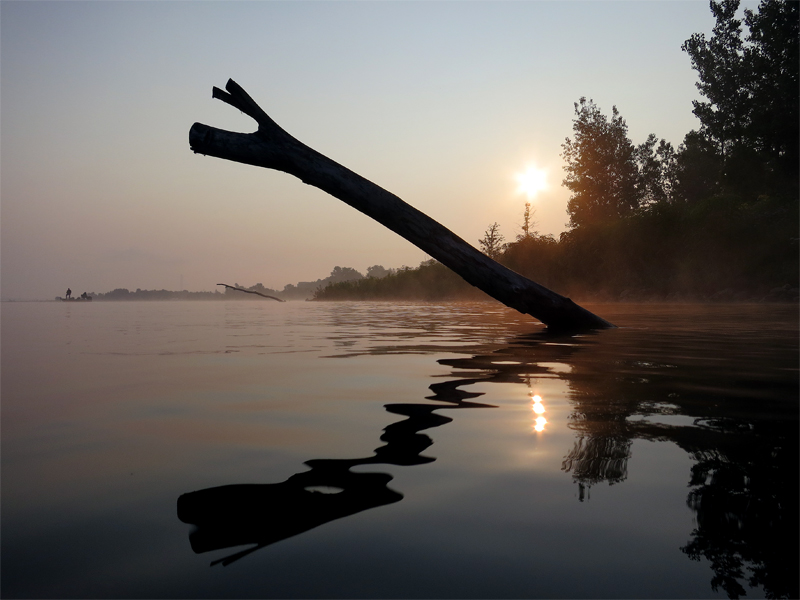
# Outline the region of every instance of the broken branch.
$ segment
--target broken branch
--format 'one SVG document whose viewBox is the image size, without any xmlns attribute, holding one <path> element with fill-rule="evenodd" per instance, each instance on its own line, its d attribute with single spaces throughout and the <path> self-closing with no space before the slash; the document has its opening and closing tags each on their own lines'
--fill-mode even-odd
<svg viewBox="0 0 800 600">
<path fill-rule="evenodd" d="M 218 283 L 217 285 L 226 287 L 227 288 L 246 293 L 255 294 L 266 298 L 275 300 L 281 302 L 286 302 L 283 299 L 261 293 L 256 291 L 244 289 L 239 287 L 229 285 L 222 283 Z"/>
</svg>

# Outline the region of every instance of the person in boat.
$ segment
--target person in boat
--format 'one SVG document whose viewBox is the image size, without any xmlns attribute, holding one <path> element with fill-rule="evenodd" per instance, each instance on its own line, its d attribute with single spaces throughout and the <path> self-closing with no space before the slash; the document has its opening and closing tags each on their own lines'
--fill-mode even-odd
<svg viewBox="0 0 800 600">
<path fill-rule="evenodd" d="M 71 299 L 71 295 L 72 293 L 71 289 L 67 288 L 69 289 L 67 290 L 65 296 L 67 299 Z"/>
<path fill-rule="evenodd" d="M 89 298 L 88 294 L 85 292 L 81 294 L 80 298 L 85 300 Z"/>
</svg>

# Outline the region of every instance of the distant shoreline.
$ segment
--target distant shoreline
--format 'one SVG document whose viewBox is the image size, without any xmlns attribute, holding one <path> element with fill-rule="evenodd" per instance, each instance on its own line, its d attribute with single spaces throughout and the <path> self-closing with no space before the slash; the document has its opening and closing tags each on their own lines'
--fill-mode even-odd
<svg viewBox="0 0 800 600">
<path fill-rule="evenodd" d="M 572 299 L 582 304 L 748 304 L 799 304 L 800 300 L 795 289 L 794 294 L 755 296 L 739 293 L 719 293 L 708 296 L 669 295 L 665 296 L 646 294 L 641 296 L 631 295 L 621 299 L 610 298 L 601 295 L 576 297 Z M 408 303 L 447 304 L 447 303 L 480 302 L 491 304 L 502 304 L 497 301 L 489 298 L 482 299 L 453 297 L 437 299 L 413 298 L 381 298 L 361 299 L 347 298 L 325 299 L 292 299 L 285 302 L 320 302 L 393 303 L 399 304 Z M 144 302 L 148 303 L 163 302 L 215 302 L 219 301 L 250 302 L 274 302 L 265 298 L 247 298 L 238 299 L 230 298 L 209 299 L 191 298 L 143 299 L 139 298 L 104 300 L 98 299 L 93 302 L 112 303 Z M 57 303 L 61 300 L 27 299 L 0 299 L 0 303 Z M 92 304 L 91 302 L 70 304 Z"/>
</svg>

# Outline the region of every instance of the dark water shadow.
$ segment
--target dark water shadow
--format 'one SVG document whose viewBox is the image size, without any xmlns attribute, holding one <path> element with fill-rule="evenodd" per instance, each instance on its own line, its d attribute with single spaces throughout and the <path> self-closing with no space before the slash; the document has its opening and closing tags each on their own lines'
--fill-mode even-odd
<svg viewBox="0 0 800 600">
<path fill-rule="evenodd" d="M 387 426 L 380 438 L 386 444 L 374 450 L 374 456 L 351 459 L 315 459 L 304 462 L 311 469 L 293 475 L 285 481 L 273 484 L 241 484 L 216 487 L 183 494 L 177 500 L 177 512 L 180 520 L 196 526 L 189 537 L 193 552 L 199 553 L 245 545 L 252 547 L 210 563 L 227 565 L 271 544 L 302 533 L 331 521 L 402 500 L 402 494 L 387 487 L 393 476 L 386 473 L 367 473 L 350 471 L 355 466 L 380 464 L 406 466 L 426 464 L 436 459 L 420 454 L 434 443 L 430 437 L 419 432 L 449 423 L 453 419 L 435 412 L 444 409 L 487 408 L 492 406 L 465 400 L 482 394 L 465 392 L 454 386 L 443 386 L 428 399 L 443 401 L 447 404 L 398 403 L 385 405 L 387 412 L 408 417 Z"/>
</svg>

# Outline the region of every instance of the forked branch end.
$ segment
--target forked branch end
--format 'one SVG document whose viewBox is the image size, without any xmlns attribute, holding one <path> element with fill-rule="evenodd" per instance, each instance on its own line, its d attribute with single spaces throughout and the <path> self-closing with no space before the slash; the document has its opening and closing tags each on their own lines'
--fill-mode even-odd
<svg viewBox="0 0 800 600">
<path fill-rule="evenodd" d="M 285 133 L 247 93 L 246 91 L 233 80 L 229 79 L 226 85 L 226 92 L 215 86 L 212 89 L 212 98 L 218 99 L 238 109 L 255 120 L 258 124 L 260 133 L 265 133 L 273 135 L 278 131 Z"/>
</svg>

